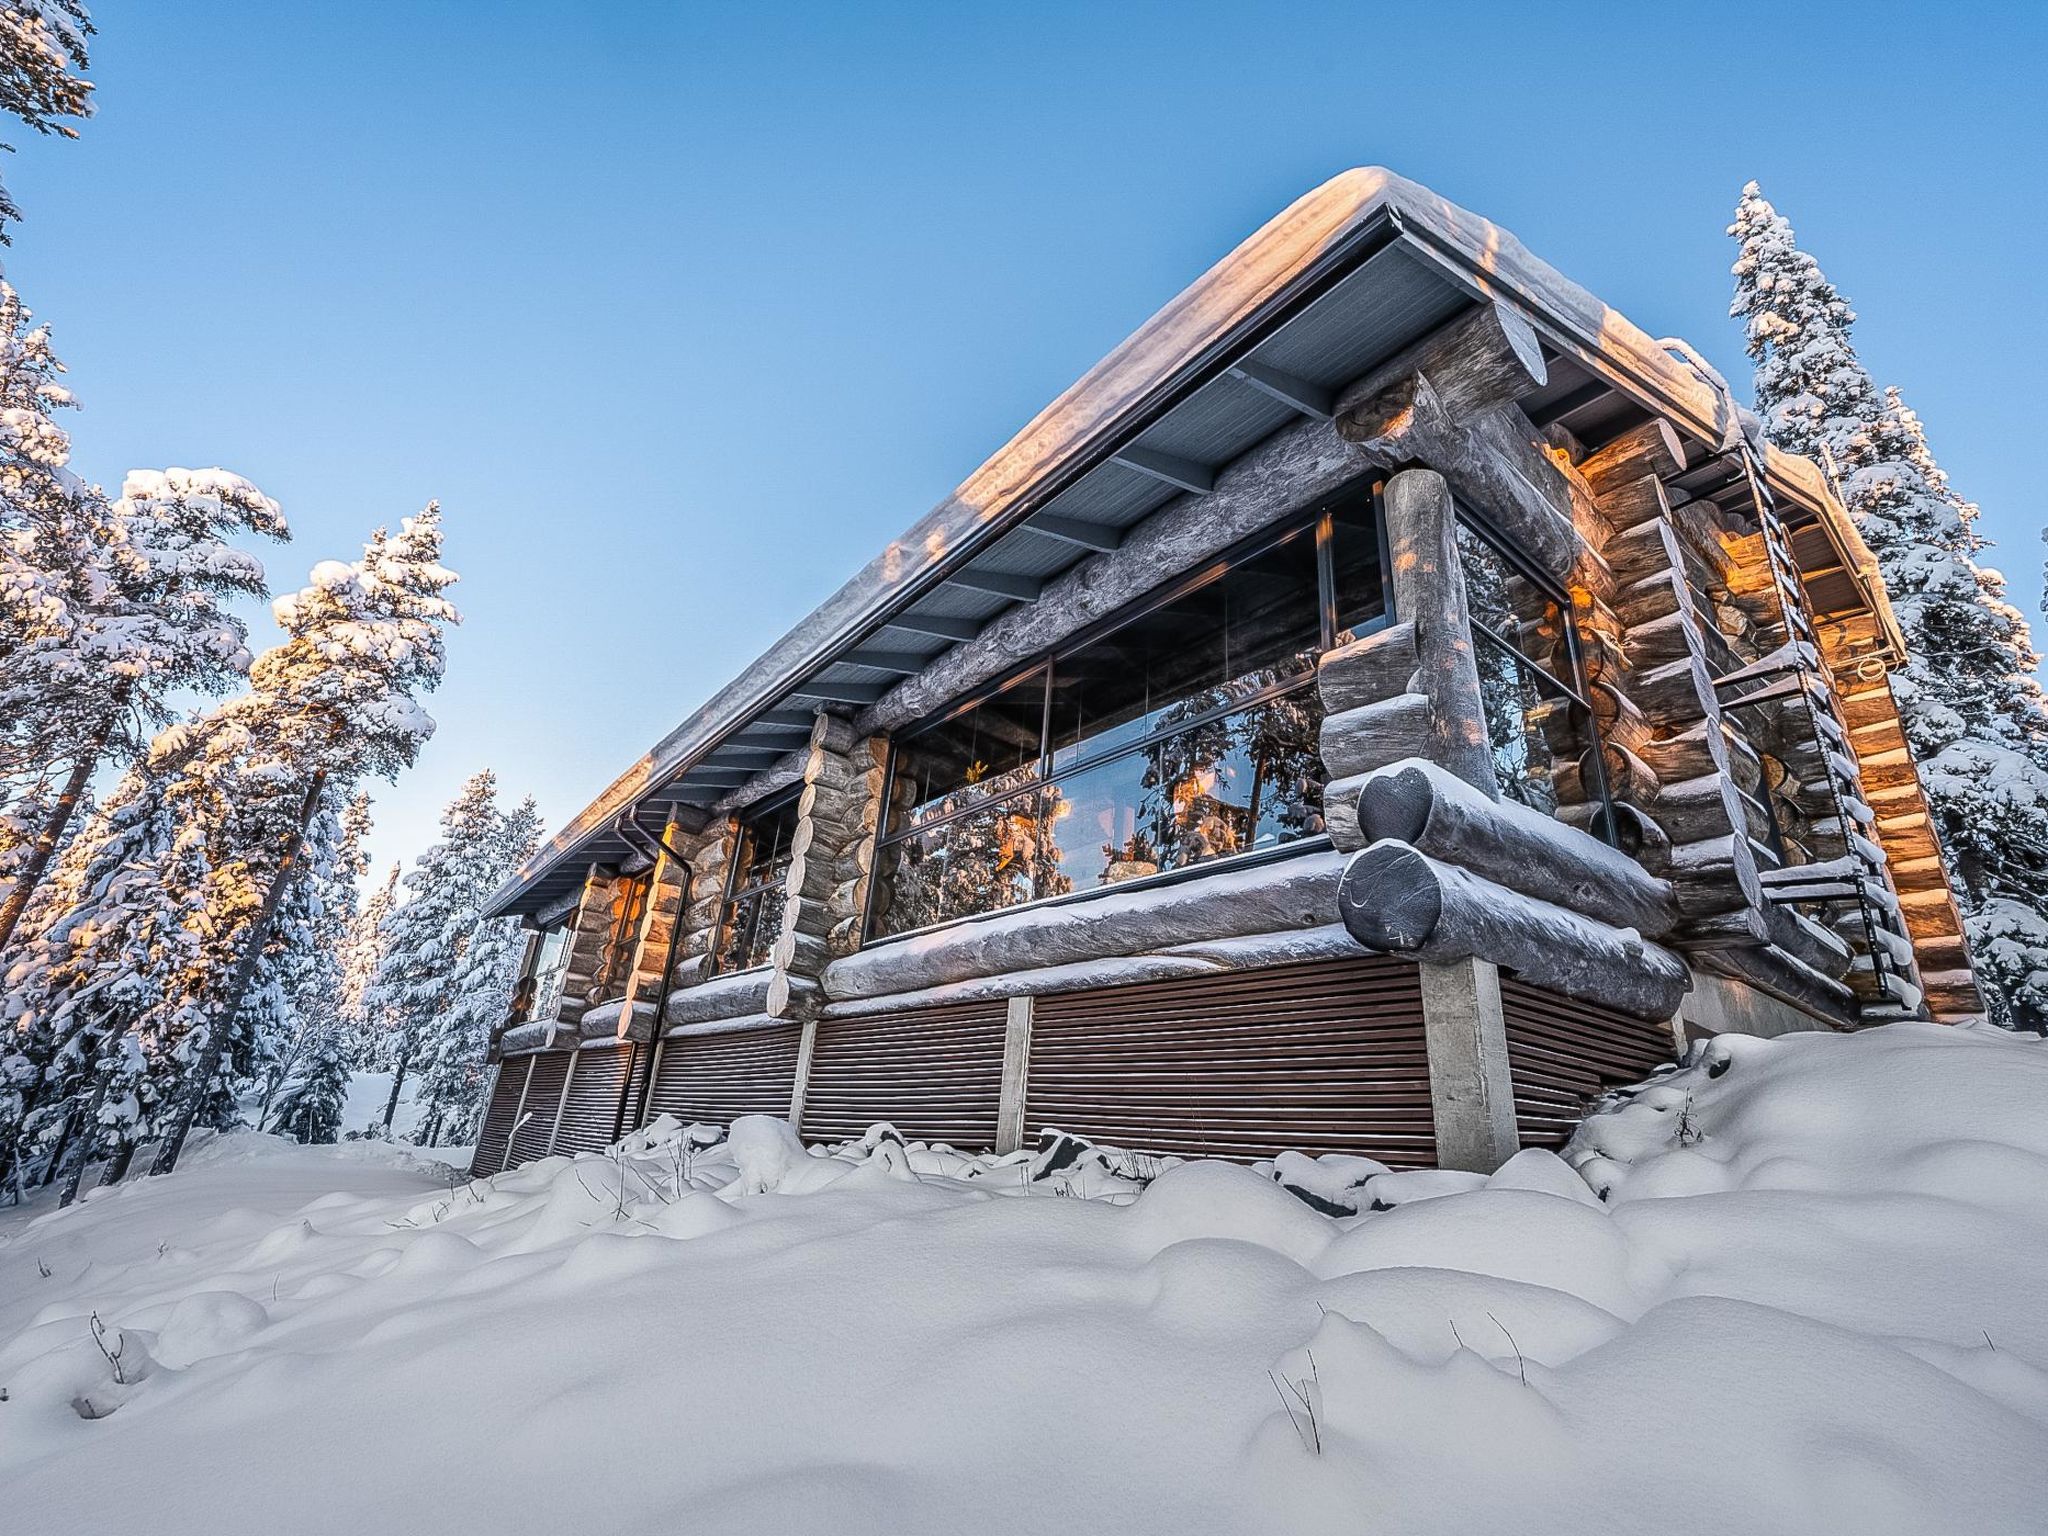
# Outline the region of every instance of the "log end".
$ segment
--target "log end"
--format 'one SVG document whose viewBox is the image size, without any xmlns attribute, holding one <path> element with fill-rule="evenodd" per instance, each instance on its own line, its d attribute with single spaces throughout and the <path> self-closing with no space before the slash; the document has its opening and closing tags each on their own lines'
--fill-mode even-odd
<svg viewBox="0 0 2048 1536">
<path fill-rule="evenodd" d="M 1383 840 L 1359 852 L 1348 864 L 1338 886 L 1338 913 L 1348 932 L 1363 945 L 1386 952 L 1410 952 L 1420 949 L 1434 932 L 1442 911 L 1443 893 L 1429 860 L 1414 849 L 1402 843 Z"/>
</svg>

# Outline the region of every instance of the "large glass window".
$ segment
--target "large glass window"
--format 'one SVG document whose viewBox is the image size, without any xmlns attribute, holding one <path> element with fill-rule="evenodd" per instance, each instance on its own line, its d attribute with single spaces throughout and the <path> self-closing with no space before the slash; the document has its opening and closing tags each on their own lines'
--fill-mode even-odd
<svg viewBox="0 0 2048 1536">
<path fill-rule="evenodd" d="M 1579 665 L 1576 639 L 1561 594 L 1520 566 L 1481 530 L 1460 519 L 1455 532 L 1475 643 L 1476 660 L 1493 759 L 1502 794 L 1554 816 L 1565 805 L 1604 798 L 1592 720 Z"/>
<path fill-rule="evenodd" d="M 1212 859 L 1268 850 L 1322 831 L 1319 699 L 1312 682 L 1318 651 L 1385 622 L 1379 526 L 1370 494 L 1357 494 L 1213 568 L 1021 673 L 1011 684 L 898 741 L 870 911 L 871 938 L 1033 901 L 1150 876 Z"/>
<path fill-rule="evenodd" d="M 566 977 L 570 934 L 569 924 L 565 921 L 534 935 L 528 947 L 524 973 L 515 989 L 513 1004 L 514 1022 L 554 1019 Z"/>
<path fill-rule="evenodd" d="M 714 954 L 714 971 L 721 973 L 744 970 L 767 964 L 780 931 L 785 901 L 785 883 L 792 856 L 792 844 L 797 822 L 797 796 L 785 795 L 748 811 L 742 819 Z"/>
</svg>

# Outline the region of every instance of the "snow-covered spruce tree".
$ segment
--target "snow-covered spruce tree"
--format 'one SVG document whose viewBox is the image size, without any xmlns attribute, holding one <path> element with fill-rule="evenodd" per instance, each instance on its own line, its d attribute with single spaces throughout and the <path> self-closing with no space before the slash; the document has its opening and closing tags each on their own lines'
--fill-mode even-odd
<svg viewBox="0 0 2048 1536">
<path fill-rule="evenodd" d="M 191 1124 L 232 1114 L 234 1081 L 257 1070 L 282 1024 L 287 957 L 304 946 L 315 900 L 293 875 L 339 840 L 335 800 L 363 773 L 394 774 L 414 756 L 433 725 L 412 695 L 439 681 L 443 627 L 456 617 L 442 590 L 455 579 L 439 565 L 439 512 L 431 506 L 391 538 L 380 530 L 357 563 L 322 562 L 309 588 L 274 605 L 287 641 L 257 658 L 249 692 L 162 733 L 61 870 L 62 919 L 36 936 L 9 1003 L 20 1016 L 13 1040 L 26 1054 L 34 1131 L 62 1139 L 62 1126 L 85 1126 L 76 1134 L 125 1146 L 161 1131 L 154 1171 L 169 1171 Z"/>
<path fill-rule="evenodd" d="M 2048 1027 L 2048 706 L 2031 674 L 2038 662 L 2024 618 L 2004 600 L 2002 577 L 1976 562 L 1985 542 L 1974 530 L 1977 509 L 1955 494 L 1930 452 L 1920 421 L 1895 393 L 1880 393 L 1852 346 L 1853 312 L 1794 238 L 1789 223 L 1749 184 L 1729 231 L 1740 243 L 1733 314 L 1744 321 L 1755 374 L 1757 411 L 1772 442 L 1818 460 L 1840 484 L 1844 503 L 1878 559 L 1906 640 L 1909 658 L 1893 682 L 1993 1017 L 2026 1027 Z"/>
<path fill-rule="evenodd" d="M 331 1025 L 309 1040 L 275 1101 L 272 1129 L 278 1134 L 292 1136 L 302 1143 L 333 1144 L 341 1135 L 343 1110 L 352 1074 L 346 1041 L 338 1025 Z"/>
<path fill-rule="evenodd" d="M 316 816 L 307 838 L 306 872 L 296 888 L 304 894 L 305 922 L 293 931 L 280 921 L 276 942 L 280 947 L 283 1015 L 273 1061 L 265 1072 L 266 1090 L 255 1124 L 266 1129 L 279 1092 L 292 1099 L 301 1126 L 338 1122 L 347 1079 L 345 1027 L 342 1015 L 343 949 L 359 914 L 358 880 L 368 864 L 363 844 L 372 826 L 368 793 L 359 791 L 348 803 L 334 828 L 327 810 Z M 345 1061 L 338 1089 L 326 1073 L 315 1085 L 307 1075 L 314 1056 L 323 1049 Z M 308 1094 L 336 1093 L 331 1106 L 308 1101 Z M 330 849 L 329 831 L 337 832 Z"/>
<path fill-rule="evenodd" d="M 454 1001 L 445 1013 L 432 1021 L 418 1054 L 419 1089 L 416 1098 L 425 1110 L 418 1141 L 423 1145 L 470 1142 L 480 1120 L 487 1077 L 487 1056 L 493 1033 L 507 1020 L 526 938 L 516 918 L 477 921 L 462 951 L 453 979 Z M 538 849 L 543 829 L 536 805 L 530 797 L 497 821 L 483 894 L 485 898 Z"/>
<path fill-rule="evenodd" d="M 225 602 L 265 592 L 262 566 L 227 541 L 242 532 L 282 537 L 287 533 L 276 505 L 241 478 L 219 470 L 137 471 L 113 502 L 68 469 L 70 444 L 53 413 L 74 404 L 48 337 L 11 290 L 0 284 L 0 804 L 21 822 L 12 886 L 0 905 L 0 949 L 4 947 L 69 826 L 92 772 L 106 758 L 133 760 L 150 732 L 172 718 L 174 695 L 237 683 L 248 666 L 245 628 Z M 40 818 L 31 828 L 22 813 L 26 799 L 40 801 Z"/>
<path fill-rule="evenodd" d="M 393 1080 L 382 1123 L 390 1128 L 407 1075 L 419 1067 L 443 1020 L 458 1008 L 463 960 L 478 927 L 482 904 L 502 879 L 506 865 L 502 856 L 505 818 L 496 805 L 496 775 L 487 768 L 469 778 L 441 814 L 442 839 L 420 854 L 404 881 L 411 895 L 387 919 L 383 929 L 384 953 L 375 981 L 365 994 L 365 1006 L 380 1013 L 383 1026 L 380 1065 L 392 1073 Z"/>
<path fill-rule="evenodd" d="M 87 40 L 95 31 L 82 0 L 10 0 L 0 12 L 0 108 L 39 133 L 76 139 L 78 131 L 65 119 L 82 119 L 92 114 L 91 85 L 75 73 L 89 67 Z M 7 243 L 6 224 L 20 220 L 20 212 L 4 188 L 0 188 L 0 244 Z"/>
<path fill-rule="evenodd" d="M 4 511 L 10 567 L 0 579 L 0 720 L 5 720 L 7 763 L 44 783 L 63 762 L 70 772 L 24 859 L 15 887 L 0 908 L 0 948 L 5 946 L 65 830 L 89 778 L 104 760 L 130 761 L 191 691 L 214 692 L 241 680 L 249 663 L 245 625 L 226 605 L 232 598 L 265 595 L 262 564 L 228 541 L 241 533 L 283 538 L 288 533 L 277 505 L 244 479 L 222 470 L 131 471 L 120 498 L 109 504 L 94 487 L 79 487 Z"/>
<path fill-rule="evenodd" d="M 79 1168 L 103 1130 L 117 1138 L 146 1117 L 157 1079 L 144 1055 L 198 1022 L 191 1003 L 204 989 L 209 826 L 220 821 L 220 760 L 205 737 L 184 737 L 132 768 L 70 847 L 38 906 L 53 919 L 19 949 L 3 980 L 9 1051 L 0 1064 L 0 1167 L 18 1177 L 39 1150 L 52 1168 L 70 1152 Z"/>
<path fill-rule="evenodd" d="M 349 1057 L 358 1070 L 372 1067 L 382 1029 L 364 999 L 373 984 L 384 954 L 383 926 L 398 903 L 399 863 L 392 863 L 384 880 L 363 902 L 345 937 L 341 951 L 342 973 L 338 1008 L 347 1034 Z"/>
<path fill-rule="evenodd" d="M 414 695 L 437 685 L 444 669 L 444 629 L 458 618 L 444 591 L 456 578 L 439 563 L 441 536 L 439 506 L 431 504 L 393 536 L 379 528 L 355 564 L 327 560 L 314 568 L 310 586 L 273 605 L 287 642 L 262 654 L 251 669 L 251 692 L 216 712 L 246 732 L 236 806 L 238 835 L 228 857 L 216 861 L 207 909 L 235 965 L 213 970 L 206 1025 L 181 1042 L 183 1079 L 150 1172 L 170 1172 L 208 1095 L 220 1090 L 219 1066 L 225 1057 L 243 1071 L 251 1035 L 240 1005 L 272 951 L 270 929 L 302 869 L 306 833 L 327 794 L 340 794 L 366 773 L 392 777 L 414 759 L 434 725 Z"/>
</svg>

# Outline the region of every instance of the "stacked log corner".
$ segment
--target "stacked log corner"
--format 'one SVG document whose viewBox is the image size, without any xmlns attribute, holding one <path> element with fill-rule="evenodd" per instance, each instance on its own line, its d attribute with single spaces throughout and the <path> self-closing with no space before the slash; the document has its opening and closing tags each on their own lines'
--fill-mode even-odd
<svg viewBox="0 0 2048 1536">
<path fill-rule="evenodd" d="M 773 1017 L 804 1021 L 814 1019 L 823 1002 L 822 976 L 831 960 L 857 946 L 880 794 L 884 750 L 879 740 L 857 738 L 848 722 L 820 712 L 805 756 L 780 932 L 772 950 L 773 968 L 764 1010 Z"/>
<path fill-rule="evenodd" d="M 1355 816 L 1356 794 L 1368 773 L 1408 757 L 1428 759 L 1488 795 L 1497 792 L 1455 538 L 1455 510 L 1447 482 L 1434 471 L 1417 469 L 1393 475 L 1383 492 L 1396 624 L 1327 653 L 1318 667 L 1318 685 L 1324 709 L 1319 749 L 1329 781 L 1325 794 L 1325 815 L 1334 846 L 1347 850 L 1362 847 Z"/>
<path fill-rule="evenodd" d="M 1877 838 L 1884 847 L 1931 1017 L 1949 1023 L 1982 1015 L 1985 1006 L 1975 980 L 1959 909 L 1948 880 L 1932 819 L 1887 677 L 1881 674 L 1869 679 L 1858 678 L 1844 688 L 1844 711 L 1867 802 L 1875 814 Z"/>
</svg>

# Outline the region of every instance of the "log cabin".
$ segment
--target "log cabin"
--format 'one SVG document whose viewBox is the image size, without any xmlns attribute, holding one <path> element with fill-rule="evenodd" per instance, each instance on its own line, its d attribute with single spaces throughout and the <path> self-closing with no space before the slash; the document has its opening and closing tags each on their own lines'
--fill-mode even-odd
<svg viewBox="0 0 2048 1536">
<path fill-rule="evenodd" d="M 1043 411 L 946 499 L 619 777 L 494 895 L 489 911 L 528 927 L 526 1010 L 496 1040 L 477 1173 L 604 1144 L 660 1114 L 720 1124 L 747 1112 L 786 1115 L 811 1142 L 855 1138 L 876 1122 L 965 1149 L 1015 1150 L 1054 1130 L 1149 1152 L 1256 1159 L 1290 1149 L 1486 1171 L 1523 1146 L 1560 1146 L 1593 1096 L 1643 1075 L 1701 1034 L 1825 1029 L 1981 1010 L 1961 930 L 1887 678 L 1903 647 L 1873 560 L 1819 467 L 1773 449 L 1715 371 L 1681 341 L 1654 339 L 1529 253 L 1513 235 L 1382 169 L 1357 169 L 1312 191 L 1239 246 Z"/>
</svg>

